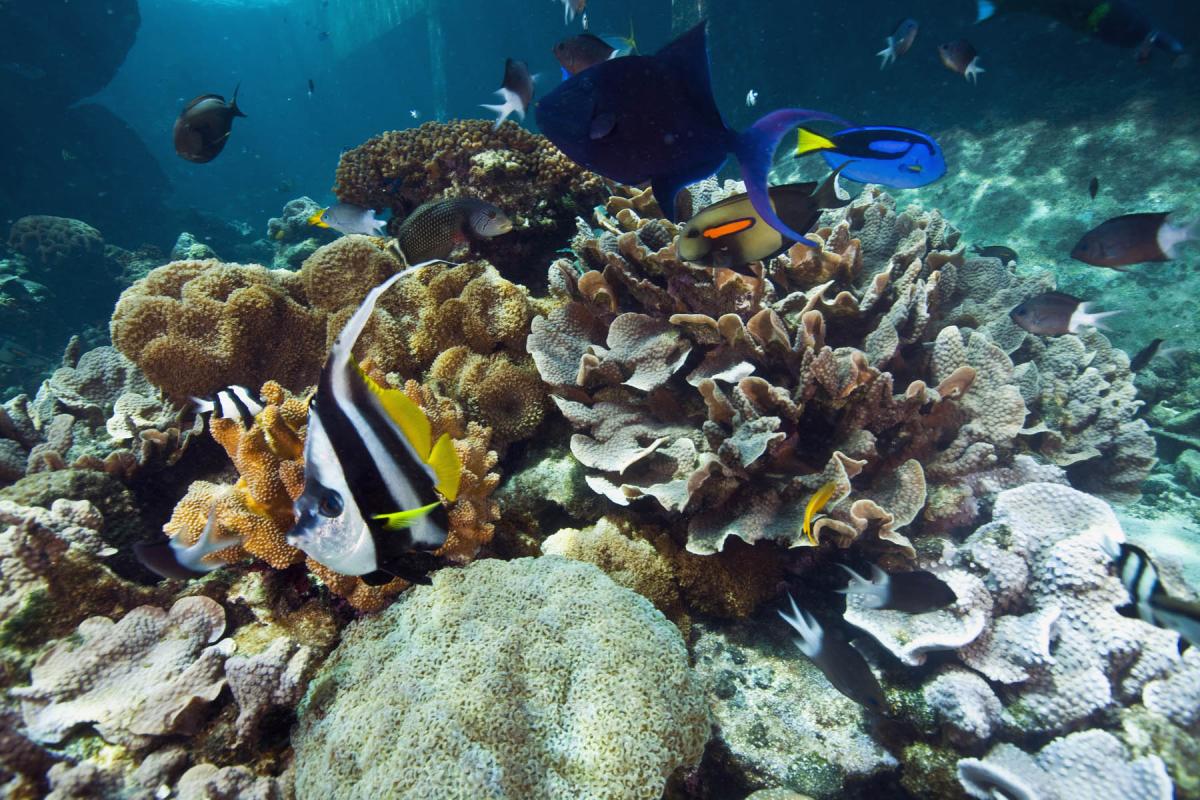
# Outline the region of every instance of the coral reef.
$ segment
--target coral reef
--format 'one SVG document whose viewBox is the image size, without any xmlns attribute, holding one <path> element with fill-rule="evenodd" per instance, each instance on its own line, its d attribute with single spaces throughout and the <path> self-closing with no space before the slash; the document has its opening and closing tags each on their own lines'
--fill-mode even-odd
<svg viewBox="0 0 1200 800">
<path fill-rule="evenodd" d="M 93 617 L 81 622 L 73 637 L 53 643 L 32 668 L 32 685 L 11 690 L 21 702 L 22 717 L 32 739 L 47 743 L 59 743 L 77 726 L 91 723 L 107 741 L 138 746 L 149 738 L 186 730 L 194 724 L 197 709 L 215 700 L 225 684 L 221 666 L 234 649 L 230 639 L 214 644 L 225 630 L 225 614 L 220 605 L 205 596 L 179 599 L 168 612 L 153 606 L 137 607 L 116 623 L 105 617 Z"/>
<path fill-rule="evenodd" d="M 442 196 L 473 196 L 501 207 L 514 222 L 514 231 L 493 240 L 472 245 L 509 276 L 519 276 L 525 284 L 540 277 L 529 267 L 544 264 L 574 228 L 573 220 L 609 195 L 602 179 L 573 163 L 547 140 L 514 124 L 505 124 L 494 130 L 490 122 L 479 120 L 456 120 L 444 123 L 430 122 L 413 129 L 386 132 L 341 155 L 334 190 L 340 200 L 373 209 L 391 209 L 390 232 L 420 203 Z"/>
<path fill-rule="evenodd" d="M 33 399 L 20 394 L 0 407 L 0 482 L 13 481 L 27 474 L 70 468 L 99 470 L 126 480 L 144 468 L 170 466 L 182 455 L 190 437 L 200 431 L 197 419 L 185 426 L 179 409 L 163 401 L 158 392 L 132 363 L 112 347 L 103 346 L 79 355 L 69 348 L 62 365 L 44 382 Z"/>
<path fill-rule="evenodd" d="M 1026 430 L 1026 392 L 1037 396 L 1034 367 L 1018 370 L 1008 355 L 1028 338 L 997 305 L 1022 296 L 1030 284 L 999 271 L 996 259 L 964 259 L 957 232 L 935 212 L 896 211 L 892 199 L 871 188 L 845 209 L 827 213 L 816 233 L 821 252 L 798 246 L 748 276 L 679 262 L 670 246 L 678 228 L 651 215 L 657 210 L 640 194 L 615 197 L 595 213 L 598 235 L 582 222 L 573 245 L 579 266 L 562 259 L 551 268 L 552 291 L 567 301 L 534 320 L 528 346 L 543 380 L 556 387 L 555 403 L 575 429 L 571 451 L 589 470 L 587 485 L 620 506 L 650 498 L 663 512 L 686 519 L 689 551 L 719 552 L 731 536 L 750 542 L 769 538 L 795 548 L 808 545 L 799 526 L 807 500 L 826 481 L 837 485 L 828 515 L 814 526 L 816 534 L 844 546 L 858 539 L 871 550 L 913 554 L 902 528 L 917 522 L 928 531 L 964 526 L 978 518 L 997 491 L 1031 480 L 1063 480 L 1055 466 L 1028 457 L 1087 424 L 1052 414 L 1050 397 L 1041 397 L 1039 427 Z M 1120 463 L 1114 485 L 1126 493 L 1150 468 L 1153 447 L 1137 421 L 1127 372 L 1096 370 L 1074 403 L 1103 409 L 1124 435 L 1102 449 L 1073 446 L 1080 463 Z M 1089 355 L 1108 345 L 1098 334 L 1089 350 Z"/>
<path fill-rule="evenodd" d="M 308 219 L 323 208 L 317 202 L 306 196 L 288 201 L 284 206 L 279 217 L 273 217 L 268 221 L 267 236 L 276 248 L 272 264 L 273 269 L 297 269 L 322 245 L 334 240 L 338 235 L 333 229 L 310 225 Z"/>
<path fill-rule="evenodd" d="M 670 773 L 698 761 L 711 726 L 704 698 L 678 630 L 643 598 L 615 584 L 593 566 L 549 555 L 540 559 L 482 560 L 463 569 L 438 571 L 431 586 L 416 587 L 382 614 L 353 623 L 309 687 L 293 738 L 296 755 L 296 797 L 301 800 L 338 793 L 359 796 L 416 793 L 429 797 L 470 796 L 521 798 L 658 798 Z M 382 728 L 390 732 L 385 738 L 372 734 Z"/>
<path fill-rule="evenodd" d="M 257 386 L 270 379 L 295 392 L 315 383 L 329 346 L 368 291 L 402 266 L 396 259 L 365 237 L 346 236 L 314 252 L 298 273 L 217 262 L 176 262 L 159 268 L 124 292 L 111 320 L 114 345 L 144 370 L 149 380 L 173 398 L 207 394 L 230 384 Z M 360 340 L 359 354 L 397 382 L 414 378 L 438 387 L 439 392 L 462 403 L 469 419 L 492 429 L 498 446 L 528 437 L 542 421 L 547 395 L 523 346 L 533 312 L 526 290 L 504 279 L 485 261 L 457 265 L 429 265 L 401 281 L 381 299 L 374 318 Z"/>
</svg>

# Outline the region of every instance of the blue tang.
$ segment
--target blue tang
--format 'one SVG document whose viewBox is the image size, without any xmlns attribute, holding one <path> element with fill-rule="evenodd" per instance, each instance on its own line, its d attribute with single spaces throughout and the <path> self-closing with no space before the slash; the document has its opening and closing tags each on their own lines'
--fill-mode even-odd
<svg viewBox="0 0 1200 800">
<path fill-rule="evenodd" d="M 847 124 L 832 115 L 804 109 L 784 109 L 772 112 L 741 133 L 726 127 L 712 95 L 705 23 L 700 23 L 651 56 L 630 55 L 596 64 L 564 81 L 538 104 L 536 118 L 541 131 L 571 159 L 606 178 L 628 184 L 651 182 L 656 199 L 667 218 L 675 220 L 675 198 L 680 188 L 715 174 L 732 152 L 737 158 L 752 206 L 765 222 L 793 241 L 816 246 L 800 232 L 790 229 L 771 207 L 766 182 L 776 147 L 785 135 L 797 126 L 817 121 Z"/>
<path fill-rule="evenodd" d="M 802 156 L 818 150 L 832 169 L 841 168 L 841 177 L 861 183 L 873 183 L 892 188 L 915 188 L 927 185 L 941 178 L 946 173 L 946 164 L 941 148 L 933 138 L 922 132 L 904 127 L 878 126 L 865 126 L 845 129 L 827 138 L 804 128 L 800 128 L 795 156 Z"/>
</svg>

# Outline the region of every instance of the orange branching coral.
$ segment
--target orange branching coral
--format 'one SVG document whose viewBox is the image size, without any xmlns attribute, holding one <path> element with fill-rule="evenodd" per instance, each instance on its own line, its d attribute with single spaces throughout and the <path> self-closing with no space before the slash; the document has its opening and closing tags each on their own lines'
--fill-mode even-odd
<svg viewBox="0 0 1200 800">
<path fill-rule="evenodd" d="M 215 504 L 216 523 L 224 534 L 241 536 L 242 545 L 211 556 L 220 562 L 253 556 L 280 570 L 301 561 L 331 589 L 361 611 L 375 611 L 409 585 L 400 578 L 381 586 L 369 586 L 359 579 L 334 573 L 287 544 L 286 535 L 294 523 L 293 502 L 304 491 L 303 454 L 308 405 L 303 397 L 292 395 L 275 382 L 267 382 L 260 392 L 266 406 L 248 430 L 233 420 L 211 419 L 210 431 L 227 452 L 241 475 L 233 486 L 195 481 L 163 530 L 191 545 L 198 539 Z M 435 438 L 448 431 L 465 466 L 459 496 L 449 510 L 450 536 L 439 554 L 458 562 L 468 562 L 492 537 L 492 522 L 499 514 L 490 496 L 500 479 L 492 470 L 498 457 L 489 449 L 490 431 L 476 423 L 465 423 L 457 405 L 410 380 L 404 390 L 428 412 Z"/>
</svg>

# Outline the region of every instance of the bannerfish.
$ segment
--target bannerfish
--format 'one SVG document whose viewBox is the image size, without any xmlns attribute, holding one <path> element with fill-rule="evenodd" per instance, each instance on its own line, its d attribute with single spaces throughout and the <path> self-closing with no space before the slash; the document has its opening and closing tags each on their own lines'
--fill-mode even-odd
<svg viewBox="0 0 1200 800">
<path fill-rule="evenodd" d="M 1095 199 L 1100 189 L 1100 185 L 1098 177 L 1093 177 L 1089 183 L 1088 188 L 1088 192 L 1092 200 Z"/>
<path fill-rule="evenodd" d="M 755 211 L 746 194 L 740 192 L 703 209 L 684 225 L 676 241 L 676 253 L 683 260 L 714 267 L 738 268 L 752 262 L 766 260 L 786 250 L 793 242 L 764 222 Z M 839 208 L 849 204 L 851 195 L 841 190 L 835 172 L 820 184 L 811 182 L 774 186 L 769 189 L 772 204 L 780 217 L 790 228 L 807 232 L 817 222 L 823 209 Z"/>
<path fill-rule="evenodd" d="M 1169 220 L 1170 212 L 1128 214 L 1108 220 L 1084 235 L 1070 252 L 1072 258 L 1094 266 L 1117 268 L 1145 262 L 1162 262 L 1176 259 L 1179 246 L 1197 239 L 1197 225 L 1176 225 Z"/>
<path fill-rule="evenodd" d="M 425 202 L 404 219 L 396 233 L 395 249 L 406 264 L 447 258 L 458 244 L 468 241 L 499 236 L 512 230 L 512 222 L 504 212 L 489 203 L 473 198 L 448 198 Z"/>
<path fill-rule="evenodd" d="M 554 46 L 553 53 L 564 71 L 564 78 L 575 74 L 614 57 L 617 51 L 614 47 L 599 37 L 589 33 L 583 33 L 563 40 Z"/>
<path fill-rule="evenodd" d="M 483 108 L 496 112 L 498 116 L 492 128 L 497 129 L 511 114 L 516 114 L 519 119 L 523 121 L 528 107 L 533 100 L 534 82 L 525 62 L 508 58 L 505 64 L 505 72 L 501 88 L 496 91 L 504 101 L 498 105 L 482 104 Z"/>
<path fill-rule="evenodd" d="M 564 7 L 564 24 L 568 24 L 574 19 L 576 15 L 584 11 L 586 6 L 587 0 L 561 0 Z"/>
<path fill-rule="evenodd" d="M 1123 542 L 1105 544 L 1114 560 L 1118 576 L 1127 590 L 1138 617 L 1148 623 L 1178 632 L 1192 646 L 1200 646 L 1200 604 L 1183 600 L 1170 596 L 1160 582 L 1156 567 L 1146 552 L 1137 546 Z"/>
<path fill-rule="evenodd" d="M 979 64 L 979 58 L 976 50 L 972 44 L 964 38 L 938 46 L 938 51 L 941 61 L 946 68 L 961 75 L 970 82 L 977 83 L 977 75 L 986 71 Z"/>
<path fill-rule="evenodd" d="M 179 156 L 195 163 L 207 163 L 219 155 L 231 135 L 233 119 L 246 116 L 237 105 L 237 96 L 240 85 L 235 88 L 232 100 L 227 104 L 223 96 L 212 94 L 200 95 L 187 104 L 175 122 L 173 132 L 174 147 Z"/>
<path fill-rule="evenodd" d="M 199 414 L 211 413 L 214 418 L 236 420 L 247 430 L 252 426 L 257 416 L 264 408 L 261 398 L 243 386 L 233 385 L 205 397 L 191 397 L 194 410 Z"/>
<path fill-rule="evenodd" d="M 1160 346 L 1163 344 L 1164 340 L 1160 338 L 1154 338 L 1136 354 L 1130 359 L 1130 371 L 1137 372 L 1146 367 L 1154 358 L 1158 353 Z"/>
<path fill-rule="evenodd" d="M 850 575 L 850 582 L 848 586 L 837 591 L 842 594 L 861 596 L 865 606 L 874 609 L 887 609 L 919 614 L 943 608 L 957 601 L 957 596 L 951 587 L 931 572 L 920 570 L 906 572 L 888 573 L 876 565 L 871 563 L 871 578 L 867 579 L 848 566 L 838 565 Z"/>
<path fill-rule="evenodd" d="M 814 516 L 824 508 L 835 493 L 837 486 L 835 482 L 830 481 L 822 485 L 812 496 L 807 503 L 804 513 L 802 525 L 802 531 L 815 547 L 818 543 L 812 525 Z"/>
<path fill-rule="evenodd" d="M 1128 0 L 977 0 L 977 22 L 981 22 L 999 13 L 1024 12 L 1052 18 L 1072 29 L 1116 46 L 1128 48 L 1159 48 L 1173 55 L 1181 55 L 1185 51 L 1179 40 L 1154 25 L 1150 17 Z"/>
<path fill-rule="evenodd" d="M 178 535 L 165 542 L 140 542 L 133 545 L 135 555 L 144 566 L 164 578 L 187 580 L 201 577 L 232 562 L 207 559 L 214 554 L 242 544 L 242 538 L 238 536 L 221 536 L 216 521 L 216 502 L 210 508 L 206 524 L 196 542 L 189 546 L 182 543 Z"/>
<path fill-rule="evenodd" d="M 1018 261 L 1018 255 L 1012 248 L 997 245 L 981 246 L 977 244 L 972 247 L 974 253 L 985 258 L 995 258 L 1001 261 L 1003 266 L 1007 266 Z"/>
<path fill-rule="evenodd" d="M 377 219 L 373 210 L 352 204 L 339 202 L 310 216 L 307 221 L 312 226 L 330 228 L 344 234 L 361 234 L 371 236 L 382 236 L 387 221 Z"/>
<path fill-rule="evenodd" d="M 398 576 L 414 582 L 429 582 L 425 574 L 441 562 L 431 551 L 445 543 L 449 522 L 441 501 L 456 500 L 463 466 L 447 433 L 433 443 L 430 422 L 421 408 L 399 390 L 382 388 L 361 370 L 351 353 L 380 296 L 404 276 L 429 262 L 404 269 L 371 290 L 336 340 L 321 373 L 315 394 L 310 401 L 304 457 L 304 491 L 294 504 L 296 522 L 286 541 L 338 574 L 362 576 L 369 585 L 380 585 Z"/>
<path fill-rule="evenodd" d="M 781 609 L 778 613 L 800 636 L 793 640 L 795 646 L 819 668 L 835 689 L 866 708 L 876 711 L 885 712 L 889 709 L 881 687 L 863 656 L 850 644 L 842 638 L 828 635 L 810 613 L 797 607 L 793 598 L 789 595 L 792 612 L 790 616 Z"/>
<path fill-rule="evenodd" d="M 842 130 L 829 137 L 821 136 L 806 128 L 799 128 L 795 158 L 819 151 L 831 169 L 842 168 L 842 177 L 862 183 L 874 183 L 893 188 L 915 188 L 927 185 L 941 178 L 946 173 L 946 164 L 941 147 L 933 138 L 917 130 L 891 126 L 866 126 Z"/>
<path fill-rule="evenodd" d="M 912 46 L 919 31 L 919 25 L 917 21 L 907 17 L 897 25 L 895 32 L 886 38 L 887 46 L 876 54 L 881 57 L 880 69 L 882 70 L 895 61 L 897 57 L 905 55 Z"/>
<path fill-rule="evenodd" d="M 1056 291 L 1049 291 L 1026 300 L 1010 312 L 1010 317 L 1014 323 L 1028 332 L 1040 335 L 1058 336 L 1077 332 L 1083 325 L 1103 329 L 1102 319 L 1121 313 L 1117 311 L 1091 313 L 1088 309 L 1088 304 L 1070 295 Z"/>
<path fill-rule="evenodd" d="M 675 199 L 679 189 L 716 173 L 731 152 L 736 155 L 751 203 L 762 219 L 787 237 L 811 247 L 815 244 L 785 224 L 771 208 L 766 183 L 775 150 L 782 138 L 794 127 L 818 121 L 846 124 L 835 116 L 805 109 L 784 109 L 770 112 L 741 134 L 725 125 L 712 94 L 705 23 L 700 23 L 651 56 L 632 55 L 603 62 L 564 81 L 537 104 L 536 116 L 541 132 L 573 161 L 611 180 L 635 186 L 649 181 L 661 209 L 671 222 L 677 219 Z"/>
</svg>

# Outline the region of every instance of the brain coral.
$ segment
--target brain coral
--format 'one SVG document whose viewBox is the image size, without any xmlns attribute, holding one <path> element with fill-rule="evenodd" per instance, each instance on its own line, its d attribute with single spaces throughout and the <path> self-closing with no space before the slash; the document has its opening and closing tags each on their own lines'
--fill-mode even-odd
<svg viewBox="0 0 1200 800">
<path fill-rule="evenodd" d="M 84 222 L 69 218 L 50 216 L 25 216 L 15 221 L 11 227 L 8 243 L 10 249 L 25 256 L 36 269 L 49 271 L 69 269 L 74 273 L 79 272 L 102 261 L 104 256 L 104 240 L 100 232 Z"/>
<path fill-rule="evenodd" d="M 456 120 L 444 123 L 428 122 L 417 128 L 384 133 L 341 155 L 334 190 L 340 200 L 372 208 L 393 210 L 391 233 L 405 216 L 423 202 L 440 196 L 474 196 L 500 206 L 514 221 L 514 231 L 494 240 L 475 244 L 478 251 L 507 270 L 544 262 L 573 228 L 573 219 L 608 196 L 601 178 L 580 168 L 544 138 L 511 123 L 494 130 L 490 122 L 479 120 Z"/>
<path fill-rule="evenodd" d="M 659 798 L 670 773 L 698 761 L 711 729 L 703 689 L 688 664 L 687 650 L 677 629 L 644 598 L 615 584 L 595 567 L 557 556 L 503 562 L 491 560 L 437 573 L 431 586 L 416 588 L 382 614 L 353 623 L 311 684 L 294 733 L 297 800 L 331 797 L 458 798 Z"/>
</svg>

